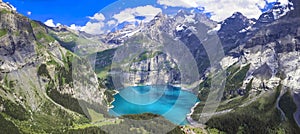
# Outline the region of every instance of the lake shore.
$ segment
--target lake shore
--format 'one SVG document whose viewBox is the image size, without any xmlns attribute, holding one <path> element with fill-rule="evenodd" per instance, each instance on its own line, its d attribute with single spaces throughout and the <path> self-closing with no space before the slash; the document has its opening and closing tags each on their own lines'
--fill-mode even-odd
<svg viewBox="0 0 300 134">
<path fill-rule="evenodd" d="M 297 109 L 295 113 L 294 114 L 294 118 L 299 128 L 300 126 L 300 92 L 292 92 L 293 99 L 295 104 L 297 105 Z"/>
<path fill-rule="evenodd" d="M 186 115 L 188 116 L 186 118 L 190 125 L 197 127 L 198 126 L 204 127 L 204 125 L 203 124 L 199 124 L 199 123 L 192 119 L 192 117 L 191 117 L 194 112 L 194 110 L 196 107 L 200 102 L 198 102 L 190 109 L 190 113 Z"/>
<path fill-rule="evenodd" d="M 172 85 L 166 86 L 161 87 L 161 86 L 156 87 L 156 86 L 144 86 L 139 85 L 139 86 L 128 87 L 118 93 L 120 94 L 115 94 L 114 97 L 115 100 L 111 104 L 108 110 L 113 110 L 117 113 L 122 114 L 131 114 L 148 113 L 152 113 L 159 114 L 163 116 L 167 119 L 176 124 L 183 124 L 188 124 L 187 120 L 183 123 L 179 119 L 186 119 L 188 113 L 190 113 L 191 107 L 195 107 L 195 104 L 198 100 L 196 95 L 188 91 L 176 87 Z M 148 98 L 148 97 L 153 98 L 153 100 Z M 126 100 L 125 98 L 130 99 Z"/>
</svg>

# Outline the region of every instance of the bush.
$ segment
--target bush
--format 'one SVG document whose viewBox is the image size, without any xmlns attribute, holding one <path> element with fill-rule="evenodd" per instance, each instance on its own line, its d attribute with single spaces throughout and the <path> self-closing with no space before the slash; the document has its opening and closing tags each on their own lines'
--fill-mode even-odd
<svg viewBox="0 0 300 134">
<path fill-rule="evenodd" d="M 5 109 L 3 112 L 4 113 L 10 116 L 15 119 L 23 121 L 23 120 L 27 120 L 29 118 L 29 114 L 21 105 L 17 104 L 16 104 L 13 102 L 9 100 L 3 99 L 5 98 L 0 97 L 0 104 L 4 104 L 3 105 Z"/>
<path fill-rule="evenodd" d="M 38 69 L 38 72 L 37 72 L 39 76 L 43 76 L 49 78 L 50 78 L 50 77 L 49 73 L 47 69 L 47 65 L 45 64 L 41 64 Z"/>
<path fill-rule="evenodd" d="M 7 30 L 5 29 L 0 29 L 0 37 L 1 37 L 7 34 Z"/>
<path fill-rule="evenodd" d="M 293 115 L 295 113 L 297 109 L 297 107 L 293 100 L 292 95 L 291 97 L 290 92 L 286 92 L 281 98 L 279 102 L 279 106 L 283 111 L 290 122 L 295 123 Z"/>
<path fill-rule="evenodd" d="M 12 122 L 7 120 L 0 114 L 0 133 L 6 134 L 10 133 L 8 134 L 18 134 L 20 133 L 18 129 Z"/>
<path fill-rule="evenodd" d="M 80 114 L 85 115 L 77 99 L 73 98 L 71 95 L 65 94 L 60 94 L 54 87 L 48 86 L 47 93 L 47 95 L 57 103 L 65 107 L 66 108 L 67 108 Z M 48 83 L 51 85 L 50 83 L 52 82 Z"/>
</svg>

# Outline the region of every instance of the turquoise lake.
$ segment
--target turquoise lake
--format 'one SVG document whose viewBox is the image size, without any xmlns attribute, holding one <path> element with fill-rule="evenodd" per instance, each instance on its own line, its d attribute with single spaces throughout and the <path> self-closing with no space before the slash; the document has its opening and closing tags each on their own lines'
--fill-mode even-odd
<svg viewBox="0 0 300 134">
<path fill-rule="evenodd" d="M 186 117 L 190 112 L 190 110 L 198 101 L 197 96 L 190 92 L 183 90 L 179 87 L 167 86 L 137 86 L 133 87 L 129 87 L 122 89 L 119 93 L 114 96 L 115 100 L 112 104 L 115 108 L 110 109 L 109 113 L 115 116 L 119 116 L 127 114 L 132 114 L 151 113 L 158 114 L 162 116 L 173 123 L 179 125 L 183 125 L 188 124 Z"/>
</svg>

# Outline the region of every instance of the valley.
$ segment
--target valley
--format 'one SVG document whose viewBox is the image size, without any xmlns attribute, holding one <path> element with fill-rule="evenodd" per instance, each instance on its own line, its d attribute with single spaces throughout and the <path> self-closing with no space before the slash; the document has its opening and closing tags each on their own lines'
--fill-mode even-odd
<svg viewBox="0 0 300 134">
<path fill-rule="evenodd" d="M 217 22 L 212 20 L 204 14 L 179 10 L 174 16 L 158 13 L 149 23 L 142 23 L 136 26 L 129 24 L 125 27 L 105 34 L 94 35 L 74 30 L 62 25 L 55 27 L 50 27 L 38 21 L 32 20 L 19 13 L 9 4 L 0 1 L 0 133 L 152 133 L 168 133 L 177 134 L 190 132 L 202 133 L 296 133 L 300 131 L 299 123 L 300 119 L 299 83 L 300 79 L 299 57 L 300 45 L 300 1 L 292 0 L 290 5 L 281 6 L 279 2 L 273 8 L 265 12 L 257 19 L 251 19 L 238 12 L 221 22 Z M 286 13 L 279 14 L 275 11 L 290 9 L 292 4 L 294 9 Z M 214 48 L 219 45 L 224 48 Z"/>
</svg>

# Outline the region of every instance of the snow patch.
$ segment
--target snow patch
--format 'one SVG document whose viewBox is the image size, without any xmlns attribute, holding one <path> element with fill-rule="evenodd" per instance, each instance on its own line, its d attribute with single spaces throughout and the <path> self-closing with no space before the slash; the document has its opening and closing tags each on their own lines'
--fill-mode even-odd
<svg viewBox="0 0 300 134">
<path fill-rule="evenodd" d="M 134 35 L 140 31 L 142 29 L 139 29 L 132 32 L 129 32 L 120 38 L 129 37 L 130 37 Z"/>
<path fill-rule="evenodd" d="M 243 33 L 246 32 L 252 28 L 252 26 L 250 26 L 248 27 L 243 29 L 239 31 L 239 33 Z"/>
<path fill-rule="evenodd" d="M 185 15 L 185 21 L 186 21 L 190 23 L 195 23 L 195 19 L 193 18 L 195 18 L 195 14 L 191 14 L 193 15 Z"/>
<path fill-rule="evenodd" d="M 182 31 L 186 29 L 186 26 L 182 24 L 181 25 L 177 25 L 176 28 L 177 33 L 178 32 Z"/>
<path fill-rule="evenodd" d="M 219 31 L 221 28 L 221 24 L 217 24 L 217 26 L 216 27 L 212 29 L 207 32 L 208 34 L 211 33 Z"/>
</svg>

